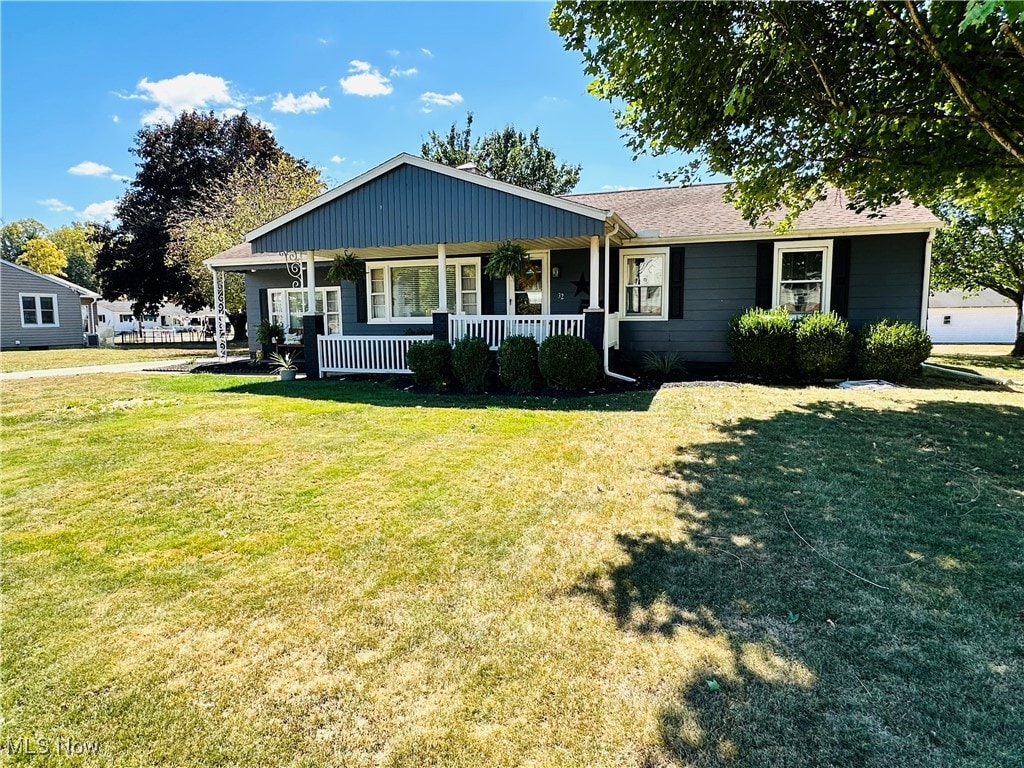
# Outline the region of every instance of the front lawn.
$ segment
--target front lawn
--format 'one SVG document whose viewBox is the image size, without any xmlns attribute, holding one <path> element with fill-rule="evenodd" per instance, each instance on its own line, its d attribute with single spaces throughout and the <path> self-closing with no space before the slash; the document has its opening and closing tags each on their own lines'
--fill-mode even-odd
<svg viewBox="0 0 1024 768">
<path fill-rule="evenodd" d="M 1010 356 L 1011 345 L 935 345 L 928 362 L 999 379 L 1012 381 L 1016 384 L 1024 384 L 1024 359 Z"/>
<path fill-rule="evenodd" d="M 142 362 L 186 358 L 212 358 L 217 354 L 213 342 L 206 343 L 156 344 L 119 345 L 111 347 L 74 348 L 47 350 L 6 350 L 0 353 L 0 373 L 109 364 Z M 241 346 L 231 345 L 230 354 L 245 354 L 243 341 Z"/>
<path fill-rule="evenodd" d="M 423 396 L 369 383 L 190 376 L 42 379 L 4 384 L 2 722 L 0 741 L 60 737 L 102 746 L 89 765 L 590 766 L 1004 766 L 1024 764 L 1024 397 L 1018 392 L 950 385 L 871 392 L 741 386 L 667 388 L 659 392 L 556 399 Z M 12 762 L 66 765 L 68 757 L 18 754 Z"/>
</svg>

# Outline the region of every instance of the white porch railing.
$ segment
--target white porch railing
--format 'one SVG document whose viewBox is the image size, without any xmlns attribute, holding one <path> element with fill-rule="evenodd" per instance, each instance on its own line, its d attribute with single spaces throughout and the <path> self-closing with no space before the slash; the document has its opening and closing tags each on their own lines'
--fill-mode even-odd
<svg viewBox="0 0 1024 768">
<path fill-rule="evenodd" d="M 322 335 L 317 337 L 320 368 L 321 374 L 366 373 L 411 373 L 406 361 L 406 354 L 410 346 L 417 341 L 423 341 L 425 337 L 409 336 L 358 336 Z"/>
<path fill-rule="evenodd" d="M 608 347 L 618 349 L 619 345 L 619 325 L 620 317 L 618 312 L 609 314 L 608 318 L 607 331 L 608 337 L 606 341 Z"/>
<path fill-rule="evenodd" d="M 467 336 L 475 336 L 483 338 L 492 349 L 496 349 L 505 337 L 511 335 L 532 336 L 539 344 L 550 335 L 567 335 L 584 336 L 584 315 L 451 315 L 449 319 L 449 337 L 452 342 Z"/>
</svg>

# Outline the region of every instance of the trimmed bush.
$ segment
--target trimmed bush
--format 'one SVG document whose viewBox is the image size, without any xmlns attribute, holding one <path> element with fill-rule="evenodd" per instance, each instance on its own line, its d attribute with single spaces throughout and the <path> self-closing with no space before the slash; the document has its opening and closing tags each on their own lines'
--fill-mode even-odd
<svg viewBox="0 0 1024 768">
<path fill-rule="evenodd" d="M 533 337 L 518 335 L 509 335 L 503 340 L 497 351 L 497 361 L 499 378 L 503 385 L 517 394 L 525 394 L 533 391 L 539 378 L 538 357 L 538 345 Z"/>
<path fill-rule="evenodd" d="M 883 320 L 863 327 L 858 335 L 856 346 L 856 363 L 861 376 L 871 379 L 881 379 L 895 383 L 902 383 L 919 374 L 921 365 L 931 353 L 932 345 L 930 337 L 916 325 L 905 322 Z"/>
<path fill-rule="evenodd" d="M 595 384 L 600 374 L 600 362 L 596 351 L 590 343 L 581 337 L 569 335 L 554 335 L 548 337 L 540 346 L 538 354 L 538 368 L 550 388 L 572 391 L 581 390 Z"/>
<path fill-rule="evenodd" d="M 794 324 L 783 307 L 770 310 L 751 308 L 731 318 L 727 333 L 727 344 L 740 372 L 772 381 L 783 381 L 790 377 L 793 370 L 795 341 Z"/>
<path fill-rule="evenodd" d="M 451 371 L 451 348 L 446 341 L 434 340 L 412 343 L 407 353 L 407 364 L 412 372 L 413 380 L 416 385 L 433 389 L 441 389 L 450 377 Z"/>
<path fill-rule="evenodd" d="M 455 377 L 465 390 L 472 393 L 481 392 L 485 389 L 487 376 L 491 368 L 490 351 L 488 344 L 484 339 L 477 337 L 465 337 L 455 342 L 451 354 L 451 366 Z"/>
<path fill-rule="evenodd" d="M 827 378 L 840 378 L 846 376 L 851 367 L 852 337 L 847 321 L 833 312 L 827 313 L 815 313 L 808 315 L 797 323 L 795 331 L 795 354 L 797 366 L 802 376 L 811 381 L 821 381 Z"/>
</svg>

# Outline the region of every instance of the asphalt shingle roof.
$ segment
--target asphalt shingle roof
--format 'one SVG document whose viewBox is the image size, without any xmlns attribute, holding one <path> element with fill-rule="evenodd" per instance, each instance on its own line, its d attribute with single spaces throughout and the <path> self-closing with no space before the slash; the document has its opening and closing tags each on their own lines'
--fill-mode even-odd
<svg viewBox="0 0 1024 768">
<path fill-rule="evenodd" d="M 772 232 L 768 227 L 751 228 L 732 205 L 724 200 L 725 184 L 706 184 L 684 187 L 674 187 L 567 195 L 566 199 L 615 212 L 635 230 L 658 229 L 660 237 L 745 234 L 755 231 Z M 906 200 L 882 210 L 871 218 L 867 213 L 859 214 L 848 207 L 846 195 L 840 190 L 832 189 L 828 196 L 799 217 L 793 228 L 798 231 L 807 231 L 869 226 L 873 224 L 894 224 L 938 226 L 942 223 L 926 208 Z"/>
</svg>

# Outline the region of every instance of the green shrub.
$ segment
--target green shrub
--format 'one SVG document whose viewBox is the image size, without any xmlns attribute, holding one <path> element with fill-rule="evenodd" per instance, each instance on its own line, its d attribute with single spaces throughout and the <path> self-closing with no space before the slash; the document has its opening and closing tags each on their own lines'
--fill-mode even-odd
<svg viewBox="0 0 1024 768">
<path fill-rule="evenodd" d="M 772 381 L 782 381 L 790 377 L 793 370 L 795 340 L 794 325 L 784 307 L 771 310 L 751 308 L 731 318 L 727 333 L 727 344 L 740 372 Z"/>
<path fill-rule="evenodd" d="M 451 373 L 451 348 L 447 342 L 435 339 L 430 341 L 416 342 L 411 345 L 407 353 L 407 364 L 412 372 L 413 380 L 416 385 L 437 390 L 443 387 Z"/>
<path fill-rule="evenodd" d="M 858 335 L 856 345 L 856 360 L 859 373 L 866 378 L 881 379 L 895 383 L 903 383 L 920 372 L 920 366 L 931 353 L 932 343 L 930 337 L 916 325 L 905 322 L 883 320 L 863 327 Z"/>
<path fill-rule="evenodd" d="M 847 321 L 833 312 L 827 313 L 815 313 L 808 315 L 797 323 L 795 331 L 795 354 L 797 367 L 803 377 L 812 381 L 820 381 L 827 378 L 839 378 L 847 376 L 850 367 L 852 347 L 852 337 Z"/>
<path fill-rule="evenodd" d="M 490 351 L 489 346 L 483 338 L 467 336 L 455 342 L 451 354 L 451 366 L 455 377 L 467 392 L 482 392 L 485 388 L 487 376 L 491 368 Z"/>
<path fill-rule="evenodd" d="M 600 374 L 600 362 L 596 351 L 590 343 L 581 337 L 568 335 L 554 335 L 548 337 L 540 346 L 538 354 L 538 368 L 550 388 L 573 391 L 585 389 L 596 382 Z"/>
<path fill-rule="evenodd" d="M 533 391 L 539 378 L 538 357 L 538 345 L 533 337 L 517 335 L 509 335 L 500 343 L 497 353 L 497 359 L 499 378 L 503 385 L 515 393 L 524 394 Z"/>
</svg>

